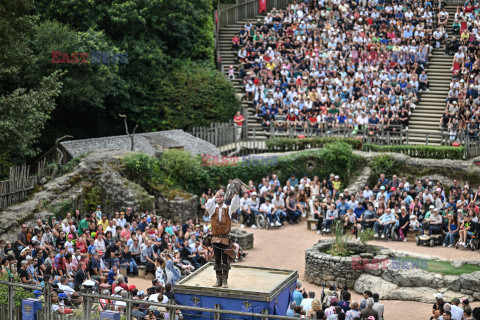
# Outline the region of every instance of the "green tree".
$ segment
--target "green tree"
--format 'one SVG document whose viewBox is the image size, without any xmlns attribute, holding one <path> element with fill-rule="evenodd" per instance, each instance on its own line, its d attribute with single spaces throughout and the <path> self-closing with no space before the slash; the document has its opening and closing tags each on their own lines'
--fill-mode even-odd
<svg viewBox="0 0 480 320">
<path fill-rule="evenodd" d="M 59 70 L 51 75 L 43 79 L 35 90 L 28 90 L 21 88 L 16 89 L 13 93 L 0 96 L 0 144 L 5 152 L 13 162 L 18 162 L 27 157 L 35 156 L 38 151 L 31 147 L 37 142 L 46 121 L 50 118 L 50 114 L 55 107 L 55 98 L 59 94 L 62 84 L 59 79 L 62 74 Z"/>
<path fill-rule="evenodd" d="M 30 61 L 31 55 L 26 45 L 26 40 L 32 32 L 35 20 L 31 14 L 32 10 L 31 0 L 10 0 L 0 2 L 0 94 L 13 91 L 16 87 L 16 81 L 18 81 L 18 72 L 24 63 Z"/>
<path fill-rule="evenodd" d="M 88 53 L 95 51 L 120 52 L 115 46 L 109 44 L 103 32 L 90 29 L 84 32 L 78 32 L 58 22 L 44 21 L 36 26 L 29 46 L 34 54 L 35 59 L 25 67 L 24 74 L 28 85 L 38 83 L 42 75 L 51 73 L 56 70 L 62 70 L 66 73 L 62 80 L 64 85 L 57 102 L 60 107 L 70 111 L 81 108 L 91 109 L 93 107 L 103 108 L 105 98 L 114 92 L 121 81 L 117 74 L 119 65 L 111 64 L 81 63 L 83 59 L 79 58 L 77 63 L 52 63 L 52 52 L 59 51 L 70 55 L 69 62 L 72 53 Z M 58 60 L 62 59 L 61 55 Z"/>
<path fill-rule="evenodd" d="M 232 84 L 222 75 L 217 71 L 201 65 L 193 63 L 185 63 L 179 66 L 169 73 L 160 75 L 155 84 L 155 104 L 148 110 L 152 116 L 150 119 L 151 124 L 147 128 L 179 128 L 187 130 L 195 126 L 206 126 L 213 122 L 225 122 L 231 119 L 239 106 L 239 102 L 235 96 L 235 90 Z M 160 113 L 164 117 L 152 117 L 156 113 Z"/>
</svg>

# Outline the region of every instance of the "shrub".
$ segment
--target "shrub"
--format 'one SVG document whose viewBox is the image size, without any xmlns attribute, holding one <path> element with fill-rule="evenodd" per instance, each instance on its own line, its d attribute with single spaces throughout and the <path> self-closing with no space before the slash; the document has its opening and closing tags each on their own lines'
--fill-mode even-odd
<svg viewBox="0 0 480 320">
<path fill-rule="evenodd" d="M 21 306 L 22 300 L 27 299 L 34 298 L 34 296 L 33 292 L 27 289 L 19 287 L 15 287 L 15 307 L 17 307 Z M 8 289 L 7 285 L 0 284 L 0 304 L 5 305 L 9 304 L 8 303 Z M 6 281 L 10 281 L 7 274 L 3 274 L 0 276 L 0 280 Z M 18 276 L 14 278 L 13 282 L 21 282 L 21 280 Z"/>
<path fill-rule="evenodd" d="M 463 159 L 465 154 L 465 147 L 439 146 L 410 145 L 377 145 L 368 143 L 362 146 L 362 151 L 385 152 L 393 152 L 405 154 L 409 156 L 414 157 L 432 159 L 450 159 L 454 160 Z"/>
<path fill-rule="evenodd" d="M 55 215 L 55 217 L 63 219 L 66 215 L 68 212 L 72 212 L 75 208 L 75 206 L 73 202 L 69 200 L 62 200 L 60 201 L 52 204 L 46 205 L 46 209 Z"/>
<path fill-rule="evenodd" d="M 374 230 L 372 229 L 362 229 L 362 230 L 358 235 L 358 236 L 363 244 L 365 244 L 369 241 L 373 240 L 374 238 Z"/>
<path fill-rule="evenodd" d="M 292 173 L 300 174 L 307 173 L 311 176 L 317 176 L 321 179 L 326 178 L 332 172 L 340 176 L 342 182 L 346 184 L 354 171 L 361 167 L 364 160 L 359 156 L 353 155 L 351 146 L 345 143 L 326 144 L 325 149 L 313 150 L 307 150 L 288 155 L 278 157 L 274 159 L 266 158 L 257 161 L 233 162 L 228 165 L 212 166 L 202 165 L 202 158 L 194 157 L 187 151 L 175 150 L 168 150 L 161 155 L 160 159 L 144 154 L 130 154 L 124 158 L 126 168 L 132 173 L 142 175 L 143 184 L 158 190 L 166 191 L 177 188 L 195 194 L 201 194 L 208 186 L 215 187 L 227 183 L 229 179 L 238 178 L 245 182 L 252 180 L 258 183 L 265 176 L 276 172 L 283 185 Z"/>
<path fill-rule="evenodd" d="M 354 149 L 359 150 L 362 146 L 362 140 L 353 138 L 335 137 L 324 137 L 302 138 L 277 137 L 266 140 L 266 146 L 269 152 L 278 151 L 286 151 L 303 150 L 311 148 L 321 148 L 330 143 L 341 142 L 345 143 L 349 145 Z"/>
<path fill-rule="evenodd" d="M 393 157 L 389 155 L 380 155 L 374 157 L 370 165 L 372 172 L 372 177 L 371 181 L 375 183 L 381 173 L 384 173 L 388 178 L 397 172 L 399 166 L 399 162 Z"/>
<path fill-rule="evenodd" d="M 190 130 L 194 127 L 208 126 L 212 122 L 226 122 L 232 119 L 240 105 L 235 95 L 235 89 L 229 80 L 217 70 L 196 63 L 183 63 L 172 71 L 159 77 L 158 81 L 154 83 L 154 91 L 155 103 L 149 110 L 150 122 L 143 127 L 147 130 L 162 129 L 168 130 L 175 128 Z M 158 116 L 159 109 L 163 111 L 162 115 Z"/>
</svg>

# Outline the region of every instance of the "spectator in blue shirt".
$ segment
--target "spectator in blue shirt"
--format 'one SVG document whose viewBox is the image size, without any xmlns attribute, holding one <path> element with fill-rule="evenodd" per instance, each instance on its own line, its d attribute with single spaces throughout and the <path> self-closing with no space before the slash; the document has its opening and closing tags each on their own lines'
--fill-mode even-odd
<svg viewBox="0 0 480 320">
<path fill-rule="evenodd" d="M 350 209 L 350 207 L 348 203 L 346 202 L 344 197 L 343 194 L 340 194 L 339 199 L 340 197 L 340 200 L 337 205 L 337 209 L 339 210 L 339 218 L 343 219 L 342 218 L 342 216 L 344 216 L 347 212 L 348 209 Z"/>
<path fill-rule="evenodd" d="M 395 216 L 394 209 L 388 210 L 387 208 L 387 211 L 375 222 L 374 226 L 375 238 L 378 238 L 380 230 L 381 228 L 382 232 L 381 237 L 383 239 L 395 222 Z"/>
<path fill-rule="evenodd" d="M 411 31 L 409 26 L 408 25 L 406 30 L 405 30 L 403 35 L 405 39 L 406 38 L 409 39 L 413 37 L 413 32 Z"/>
<path fill-rule="evenodd" d="M 361 217 L 365 211 L 365 208 L 364 208 L 362 203 L 359 203 L 357 207 L 354 210 L 355 216 L 356 214 L 357 219 L 361 218 Z"/>
<path fill-rule="evenodd" d="M 290 185 L 293 187 L 295 187 L 299 184 L 298 180 L 295 176 L 295 174 L 292 174 L 290 178 L 287 180 L 290 181 Z"/>
<path fill-rule="evenodd" d="M 383 174 L 380 174 L 380 178 L 379 178 L 378 182 L 380 182 L 380 185 L 383 186 L 387 186 L 389 185 L 389 181 L 390 180 L 386 179 L 385 174 L 381 173 Z"/>
<path fill-rule="evenodd" d="M 293 298 L 296 305 L 299 306 L 301 303 L 303 299 L 303 295 L 301 287 L 302 287 L 302 282 L 298 281 L 297 280 L 296 289 L 293 293 Z"/>
</svg>

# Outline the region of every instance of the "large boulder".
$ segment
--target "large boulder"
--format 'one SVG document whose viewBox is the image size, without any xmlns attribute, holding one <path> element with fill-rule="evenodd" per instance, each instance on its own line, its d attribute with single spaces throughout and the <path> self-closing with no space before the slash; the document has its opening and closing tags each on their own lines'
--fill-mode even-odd
<svg viewBox="0 0 480 320">
<path fill-rule="evenodd" d="M 380 298 L 383 299 L 389 292 L 394 290 L 398 288 L 398 285 L 385 280 L 379 277 L 367 274 L 362 274 L 355 282 L 354 288 L 356 292 L 363 294 L 364 290 L 370 290 L 379 294 Z"/>
<path fill-rule="evenodd" d="M 356 281 L 354 287 L 355 291 L 361 294 L 366 290 L 378 293 L 381 299 L 388 300 L 393 300 L 416 301 L 427 303 L 434 303 L 435 301 L 434 294 L 440 292 L 444 297 L 444 301 L 451 301 L 454 297 L 474 299 L 471 295 L 463 294 L 461 292 L 450 290 L 444 288 L 440 289 L 435 289 L 424 286 L 412 287 L 403 287 L 379 277 L 367 274 L 362 274 Z"/>
<path fill-rule="evenodd" d="M 252 249 L 254 240 L 253 233 L 248 233 L 244 230 L 240 230 L 235 228 L 230 230 L 230 237 L 242 247 L 242 249 Z"/>
</svg>

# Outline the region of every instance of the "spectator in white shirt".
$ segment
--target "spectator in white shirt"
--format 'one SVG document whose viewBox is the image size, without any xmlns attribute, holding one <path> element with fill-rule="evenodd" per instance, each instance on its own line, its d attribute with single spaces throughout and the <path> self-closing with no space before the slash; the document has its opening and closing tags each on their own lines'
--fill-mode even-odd
<svg viewBox="0 0 480 320">
<path fill-rule="evenodd" d="M 262 212 L 266 215 L 270 222 L 270 226 L 272 227 L 276 226 L 278 227 L 282 225 L 279 222 L 279 218 L 275 207 L 271 202 L 270 198 L 266 197 L 265 202 L 260 207 L 260 212 Z"/>
<path fill-rule="evenodd" d="M 451 303 L 451 306 L 452 320 L 462 320 L 463 318 L 463 309 L 457 305 L 461 304 L 459 298 L 454 298 Z"/>
<path fill-rule="evenodd" d="M 312 307 L 312 301 L 314 300 L 315 296 L 315 292 L 312 291 L 308 293 L 308 298 L 304 298 L 300 304 L 305 312 L 308 312 Z"/>
</svg>

